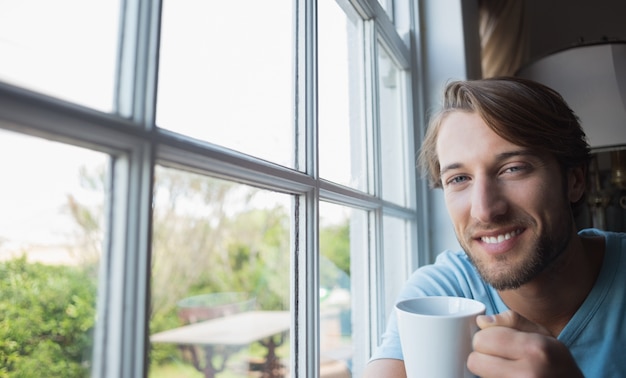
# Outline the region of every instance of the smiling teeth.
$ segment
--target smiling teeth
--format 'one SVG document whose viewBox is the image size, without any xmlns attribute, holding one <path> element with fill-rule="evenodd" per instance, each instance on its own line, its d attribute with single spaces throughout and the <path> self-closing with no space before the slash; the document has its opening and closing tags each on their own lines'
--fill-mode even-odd
<svg viewBox="0 0 626 378">
<path fill-rule="evenodd" d="M 507 233 L 503 235 L 493 236 L 489 236 L 481 237 L 482 241 L 488 244 L 493 244 L 500 243 L 506 240 L 508 240 L 517 235 L 520 234 L 521 230 L 515 230 L 515 231 Z"/>
</svg>

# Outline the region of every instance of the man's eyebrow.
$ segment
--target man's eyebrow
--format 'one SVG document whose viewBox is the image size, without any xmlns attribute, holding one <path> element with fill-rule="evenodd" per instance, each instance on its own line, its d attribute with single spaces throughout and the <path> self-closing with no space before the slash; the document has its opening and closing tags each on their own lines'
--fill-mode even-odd
<svg viewBox="0 0 626 378">
<path fill-rule="evenodd" d="M 463 167 L 461 163 L 454 163 L 440 168 L 440 172 L 439 173 L 440 177 L 443 176 L 444 173 L 450 170 L 451 170 Z"/>
<path fill-rule="evenodd" d="M 519 150 L 509 151 L 500 153 L 495 155 L 495 160 L 500 161 L 520 156 L 526 156 L 530 157 L 539 158 L 539 154 L 533 150 L 527 149 L 521 149 Z M 442 176 L 445 172 L 463 167 L 463 163 L 458 162 L 456 163 L 452 163 L 448 165 L 440 167 L 440 176 Z"/>
</svg>

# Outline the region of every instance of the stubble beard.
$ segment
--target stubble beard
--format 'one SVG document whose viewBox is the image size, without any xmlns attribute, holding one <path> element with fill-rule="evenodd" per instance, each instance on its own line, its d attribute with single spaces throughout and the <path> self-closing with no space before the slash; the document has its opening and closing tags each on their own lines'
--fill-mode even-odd
<svg viewBox="0 0 626 378">
<path fill-rule="evenodd" d="M 506 253 L 496 258 L 496 264 L 490 263 L 478 257 L 471 250 L 467 241 L 471 239 L 471 231 L 464 239 L 459 241 L 463 249 L 483 280 L 499 291 L 517 289 L 531 281 L 551 266 L 567 247 L 571 237 L 570 229 L 572 220 L 567 224 L 552 232 L 543 229 L 540 234 L 535 233 L 525 249 L 516 253 L 517 261 L 513 261 L 513 257 Z M 535 224 L 526 220 L 519 222 L 506 222 L 507 225 L 514 224 L 520 224 L 527 232 L 536 228 L 530 227 Z"/>
</svg>

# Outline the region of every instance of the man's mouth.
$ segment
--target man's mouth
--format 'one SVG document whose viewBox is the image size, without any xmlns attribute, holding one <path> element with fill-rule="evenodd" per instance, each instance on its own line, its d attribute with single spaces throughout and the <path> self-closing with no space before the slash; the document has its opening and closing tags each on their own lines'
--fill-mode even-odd
<svg viewBox="0 0 626 378">
<path fill-rule="evenodd" d="M 488 236 L 483 236 L 479 239 L 483 242 L 487 244 L 496 244 L 510 239 L 520 234 L 523 230 L 522 229 L 518 229 L 513 231 L 498 235 Z"/>
</svg>

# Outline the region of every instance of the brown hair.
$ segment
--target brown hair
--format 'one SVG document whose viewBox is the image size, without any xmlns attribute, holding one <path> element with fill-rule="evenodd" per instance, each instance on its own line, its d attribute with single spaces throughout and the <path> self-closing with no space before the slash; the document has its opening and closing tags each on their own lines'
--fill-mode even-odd
<svg viewBox="0 0 626 378">
<path fill-rule="evenodd" d="M 441 187 L 440 168 L 436 148 L 438 132 L 442 122 L 449 113 L 457 111 L 476 112 L 496 134 L 514 144 L 554 156 L 564 171 L 570 168 L 584 165 L 586 169 L 591 159 L 590 150 L 585 134 L 577 117 L 557 92 L 537 82 L 513 77 L 500 77 L 479 80 L 450 82 L 445 89 L 442 109 L 432 117 L 419 154 L 418 162 L 423 172 L 427 175 L 432 188 Z"/>
</svg>

